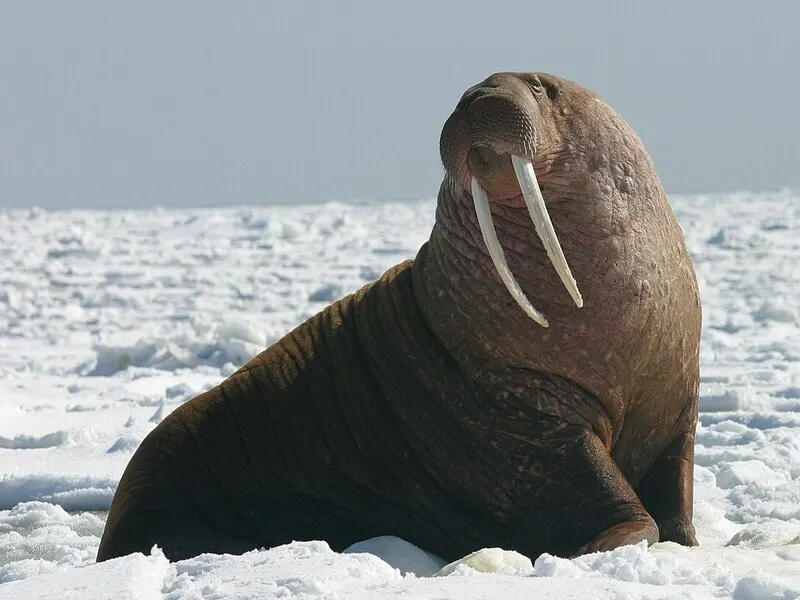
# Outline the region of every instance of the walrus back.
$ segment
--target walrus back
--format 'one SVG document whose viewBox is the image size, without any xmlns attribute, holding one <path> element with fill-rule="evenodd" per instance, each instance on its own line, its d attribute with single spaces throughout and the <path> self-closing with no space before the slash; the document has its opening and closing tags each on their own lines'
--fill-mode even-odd
<svg viewBox="0 0 800 600">
<path fill-rule="evenodd" d="M 422 505 L 448 475 L 448 461 L 435 462 L 440 453 L 416 449 L 417 440 L 427 439 L 440 446 L 459 445 L 455 434 L 443 440 L 431 424 L 452 422 L 428 417 L 442 403 L 430 400 L 447 389 L 447 356 L 417 310 L 412 289 L 411 260 L 392 268 L 379 280 L 327 307 L 259 354 L 223 382 L 173 411 L 140 445 L 126 469 L 115 494 L 97 560 L 165 544 L 169 530 L 184 538 L 201 527 L 230 536 L 245 549 L 290 542 L 294 539 L 327 539 L 335 548 L 382 532 L 371 529 L 368 517 L 343 526 L 341 515 L 364 513 L 364 506 L 373 506 L 383 522 L 405 519 L 407 503 Z M 421 407 L 412 413 L 420 422 L 406 423 L 409 404 Z M 391 464 L 406 475 L 387 478 L 386 466 Z M 423 538 L 437 539 L 442 532 L 421 532 Z M 425 452 L 426 467 L 421 470 L 418 452 Z"/>
<path fill-rule="evenodd" d="M 304 322 L 254 358 L 226 380 L 173 411 L 143 440 L 129 463 L 116 490 L 98 554 L 98 561 L 136 551 L 147 552 L 154 542 L 162 545 L 169 524 L 190 521 L 250 541 L 253 547 L 269 535 L 261 518 L 267 498 L 296 497 L 302 493 L 311 493 L 326 479 L 323 467 L 332 451 L 357 458 L 358 449 L 326 446 L 338 435 L 343 441 L 353 437 L 336 431 L 359 426 L 354 420 L 365 415 L 343 415 L 339 397 L 370 395 L 372 385 L 356 342 L 355 325 L 349 317 L 358 301 L 350 294 Z M 301 453 L 294 450 L 299 444 L 305 447 Z"/>
</svg>

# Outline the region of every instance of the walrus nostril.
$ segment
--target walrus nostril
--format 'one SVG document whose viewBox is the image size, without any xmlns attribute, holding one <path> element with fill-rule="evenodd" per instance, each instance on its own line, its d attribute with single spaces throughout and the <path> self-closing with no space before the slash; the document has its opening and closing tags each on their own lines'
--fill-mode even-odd
<svg viewBox="0 0 800 600">
<path fill-rule="evenodd" d="M 463 94 L 456 107 L 456 110 L 464 111 L 474 102 L 479 99 L 491 96 L 496 96 L 499 85 L 481 85 L 469 89 Z"/>
</svg>

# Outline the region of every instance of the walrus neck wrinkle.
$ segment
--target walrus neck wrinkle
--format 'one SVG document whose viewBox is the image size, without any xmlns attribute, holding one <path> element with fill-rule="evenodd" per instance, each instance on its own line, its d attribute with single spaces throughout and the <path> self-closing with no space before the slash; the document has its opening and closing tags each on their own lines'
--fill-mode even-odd
<svg viewBox="0 0 800 600">
<path fill-rule="evenodd" d="M 456 188 L 446 179 L 440 190 L 434 227 L 429 240 L 417 256 L 415 291 L 423 313 L 444 345 L 465 370 L 474 374 L 508 366 L 522 368 L 530 366 L 526 359 L 526 334 L 532 330 L 546 331 L 528 317 L 514 301 L 500 279 L 482 237 L 470 196 Z M 505 254 L 512 271 L 534 305 L 545 313 L 574 308 L 574 304 L 565 290 L 535 233 L 524 203 L 519 201 L 493 207 L 494 219 Z M 566 250 L 572 250 L 570 237 L 564 236 Z"/>
</svg>

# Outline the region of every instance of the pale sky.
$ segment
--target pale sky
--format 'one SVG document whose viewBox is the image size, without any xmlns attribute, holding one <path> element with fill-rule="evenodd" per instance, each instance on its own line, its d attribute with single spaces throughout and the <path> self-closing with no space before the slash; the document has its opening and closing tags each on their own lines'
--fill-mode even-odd
<svg viewBox="0 0 800 600">
<path fill-rule="evenodd" d="M 5 2 L 0 11 L 0 206 L 98 207 L 187 206 L 365 199 L 435 197 L 443 174 L 437 145 L 442 124 L 466 88 L 496 71 L 547 71 L 575 80 L 605 97 L 642 135 L 669 192 L 759 190 L 800 185 L 800 3 L 793 0 L 557 1 L 290 1 L 141 0 L 134 2 L 80 1 Z"/>
</svg>

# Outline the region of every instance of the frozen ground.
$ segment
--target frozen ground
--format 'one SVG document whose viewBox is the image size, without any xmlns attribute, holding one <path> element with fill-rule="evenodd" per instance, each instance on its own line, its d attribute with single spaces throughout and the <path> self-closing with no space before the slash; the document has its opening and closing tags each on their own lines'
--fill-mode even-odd
<svg viewBox="0 0 800 600">
<path fill-rule="evenodd" d="M 171 565 L 159 554 L 131 556 L 99 565 L 92 564 L 113 490 L 130 455 L 145 434 L 169 411 L 233 371 L 237 365 L 326 304 L 378 276 L 388 266 L 412 255 L 430 232 L 434 201 L 200 210 L 46 212 L 38 210 L 0 211 L 0 598 L 368 598 L 687 598 L 785 599 L 800 597 L 800 232 L 800 195 L 784 192 L 672 198 L 696 264 L 704 303 L 701 416 L 697 434 L 695 521 L 702 547 L 688 550 L 671 544 L 626 548 L 569 561 L 544 555 L 531 564 L 517 556 L 487 552 L 431 578 L 442 564 L 415 550 L 382 539 L 366 546 L 400 569 L 369 554 L 334 554 L 321 542 L 305 542 L 237 557 L 205 556 Z"/>
</svg>

